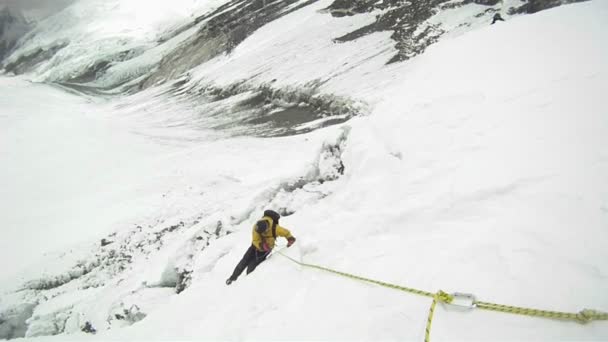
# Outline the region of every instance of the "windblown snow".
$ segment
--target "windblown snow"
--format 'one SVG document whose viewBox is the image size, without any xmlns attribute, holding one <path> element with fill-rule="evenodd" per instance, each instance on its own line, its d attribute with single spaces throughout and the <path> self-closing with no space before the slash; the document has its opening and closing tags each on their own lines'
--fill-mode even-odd
<svg viewBox="0 0 608 342">
<path fill-rule="evenodd" d="M 387 33 L 376 33 L 338 44 L 331 38 L 368 24 L 374 15 L 335 18 L 319 12 L 332 1 L 315 2 L 261 27 L 228 54 L 222 54 L 193 69 L 177 83 L 169 83 L 124 97 L 89 95 L 59 85 L 30 82 L 63 70 L 49 63 L 30 76 L 0 77 L 0 261 L 0 338 L 24 337 L 44 341 L 97 340 L 423 340 L 431 299 L 300 266 L 275 253 L 252 273 L 227 286 L 224 282 L 251 242 L 251 225 L 270 207 L 282 213 L 281 223 L 297 238 L 295 245 L 281 251 L 296 260 L 426 291 L 467 292 L 481 301 L 574 313 L 586 308 L 608 312 L 608 56 L 608 2 L 596 0 L 517 17 L 444 39 L 409 61 L 385 65 L 395 51 Z M 432 341 L 515 340 L 519 341 L 608 340 L 608 321 L 585 324 L 477 310 L 456 310 L 440 305 L 435 312 L 431 333 Z M 268 137 L 233 133 L 246 124 L 248 111 L 235 112 L 227 122 L 223 112 L 209 114 L 212 104 L 235 108 L 250 102 L 259 85 L 290 90 L 289 95 L 273 98 L 275 108 L 305 108 L 287 100 L 312 83 L 316 85 L 306 100 L 318 99 L 357 108 L 357 114 L 337 124 L 305 131 L 318 121 L 303 123 L 290 131 L 307 133 Z M 158 38 L 159 28 L 177 24 L 187 13 L 160 6 L 149 9 L 156 20 L 132 24 L 124 34 L 126 47 L 143 46 Z M 209 84 L 228 88 L 238 83 L 240 92 L 200 102 L 205 114 L 190 100 Z M 94 7 L 120 17 L 129 9 Z M 108 16 L 108 39 L 117 39 L 114 25 Z M 67 21 L 60 35 L 91 34 L 71 31 Z M 148 56 L 158 62 L 164 52 L 148 50 Z M 87 321 L 97 334 L 81 331 Z M 205 128 L 219 119 L 223 128 Z M 197 2 L 182 0 L 184 8 Z M 46 20 L 61 20 L 61 13 Z"/>
</svg>

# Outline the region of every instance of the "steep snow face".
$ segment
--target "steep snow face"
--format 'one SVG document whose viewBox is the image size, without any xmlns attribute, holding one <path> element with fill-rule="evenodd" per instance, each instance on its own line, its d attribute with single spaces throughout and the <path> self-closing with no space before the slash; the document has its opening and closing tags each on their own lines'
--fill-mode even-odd
<svg viewBox="0 0 608 342">
<path fill-rule="evenodd" d="M 608 311 L 607 287 L 608 161 L 608 104 L 603 90 L 608 88 L 608 45 L 606 39 L 608 3 L 600 0 L 523 16 L 440 42 L 410 61 L 386 66 L 384 62 L 395 50 L 375 33 L 331 48 L 332 60 L 305 45 L 306 34 L 290 33 L 301 40 L 287 41 L 290 32 L 339 19 L 318 16 L 316 4 L 291 14 L 292 27 L 285 16 L 259 30 L 227 56 L 210 62 L 179 82 L 143 92 L 120 101 L 101 104 L 15 79 L 2 79 L 0 97 L 2 111 L 1 157 L 1 200 L 9 215 L 1 216 L 0 227 L 10 227 L 11 242 L 2 241 L 3 260 L 18 260 L 33 235 L 43 248 L 61 248 L 63 237 L 71 240 L 99 238 L 47 256 L 46 261 L 31 268 L 30 273 L 1 281 L 0 332 L 2 337 L 54 335 L 39 340 L 245 340 L 423 340 L 430 300 L 297 266 L 278 254 L 228 287 L 224 282 L 251 242 L 251 226 L 265 208 L 275 208 L 284 215 L 280 222 L 298 238 L 296 245 L 283 251 L 295 259 L 427 291 L 472 292 L 482 301 L 569 312 L 590 308 Z M 322 80 L 320 88 L 372 102 L 369 115 L 305 134 L 278 138 L 232 137 L 224 132 L 194 129 L 191 121 L 206 121 L 178 101 L 167 104 L 170 93 L 193 96 L 208 79 L 226 92 L 210 92 L 230 103 L 233 80 L 254 70 L 268 72 L 255 80 L 262 84 L 271 76 L 282 76 L 270 84 L 304 84 L 317 77 L 324 66 L 335 76 Z M 608 327 L 604 321 L 585 325 L 472 310 L 464 313 L 438 306 L 431 334 L 432 340 L 606 340 Z M 375 40 L 386 50 L 353 66 L 350 72 L 333 73 L 347 55 L 366 57 Z M 360 25 L 356 15 L 326 29 L 343 32 Z M 265 65 L 254 46 L 269 52 L 279 42 L 289 58 L 270 53 Z M 299 70 L 282 69 L 295 54 L 307 58 Z M 84 327 L 95 327 L 97 335 L 82 334 Z M 53 230 L 39 233 L 40 221 Z M 273 33 L 275 42 L 263 40 Z"/>
</svg>

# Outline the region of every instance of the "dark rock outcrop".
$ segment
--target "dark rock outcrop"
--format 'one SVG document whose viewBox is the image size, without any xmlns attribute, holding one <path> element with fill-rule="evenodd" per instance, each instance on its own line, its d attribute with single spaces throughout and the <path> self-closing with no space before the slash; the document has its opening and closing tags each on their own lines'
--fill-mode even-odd
<svg viewBox="0 0 608 342">
<path fill-rule="evenodd" d="M 375 22 L 336 39 L 336 41 L 341 42 L 353 40 L 375 32 L 386 31 L 393 31 L 391 38 L 396 41 L 397 53 L 388 63 L 403 61 L 423 53 L 428 46 L 438 41 L 441 36 L 447 32 L 441 25 L 433 24 L 427 21 L 440 11 L 453 9 L 472 4 L 487 6 L 487 8 L 480 8 L 474 17 L 479 18 L 486 16 L 490 21 L 494 13 L 503 10 L 511 15 L 518 14 L 529 14 L 564 4 L 585 1 L 587 0 L 522 0 L 520 6 L 505 9 L 500 0 L 462 0 L 458 1 L 446 0 L 418 0 L 414 1 L 394 0 L 375 1 L 371 0 L 337 0 L 326 9 L 334 16 L 339 17 L 371 12 L 382 9 L 382 14 L 378 15 Z M 463 22 L 459 25 L 469 26 L 470 22 Z"/>
<path fill-rule="evenodd" d="M 589 1 L 587 0 L 529 0 L 524 2 L 521 6 L 514 8 L 509 11 L 509 14 L 530 14 L 534 13 L 551 8 L 566 4 L 574 3 L 578 2 Z"/>
<path fill-rule="evenodd" d="M 319 0 L 309 0 L 295 6 L 298 0 L 273 1 L 269 0 L 232 0 L 214 11 L 199 17 L 195 19 L 194 24 L 205 22 L 195 34 L 184 42 L 181 46 L 163 59 L 157 70 L 141 83 L 140 88 L 147 88 L 161 81 L 170 80 L 195 67 L 223 53 L 228 53 L 258 29 L 268 23 L 311 4 Z"/>
<path fill-rule="evenodd" d="M 40 48 L 26 55 L 22 55 L 16 60 L 3 66 L 7 72 L 12 72 L 16 74 L 24 73 L 30 70 L 39 64 L 53 57 L 56 53 L 67 45 L 67 43 L 63 43 L 52 47 L 46 48 Z"/>
</svg>

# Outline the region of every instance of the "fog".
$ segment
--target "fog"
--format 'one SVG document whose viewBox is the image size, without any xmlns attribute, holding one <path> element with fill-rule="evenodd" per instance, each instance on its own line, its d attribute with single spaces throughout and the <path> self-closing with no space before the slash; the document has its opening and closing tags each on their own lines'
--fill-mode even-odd
<svg viewBox="0 0 608 342">
<path fill-rule="evenodd" d="M 7 5 L 12 9 L 18 9 L 28 14 L 29 17 L 38 18 L 43 18 L 48 16 L 64 8 L 76 0 L 0 0 L 0 9 Z"/>
</svg>

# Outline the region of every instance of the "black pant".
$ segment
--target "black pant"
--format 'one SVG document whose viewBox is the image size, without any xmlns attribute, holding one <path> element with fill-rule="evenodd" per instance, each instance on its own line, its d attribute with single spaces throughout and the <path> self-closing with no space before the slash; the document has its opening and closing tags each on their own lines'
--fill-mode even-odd
<svg viewBox="0 0 608 342">
<path fill-rule="evenodd" d="M 253 272 L 257 266 L 263 262 L 266 258 L 270 252 L 258 251 L 252 244 L 246 252 L 241 260 L 237 265 L 230 279 L 234 281 L 238 278 L 241 273 L 247 268 L 247 274 Z"/>
<path fill-rule="evenodd" d="M 495 24 L 495 22 L 500 21 L 506 21 L 501 17 L 494 17 L 492 23 L 490 24 Z"/>
</svg>

